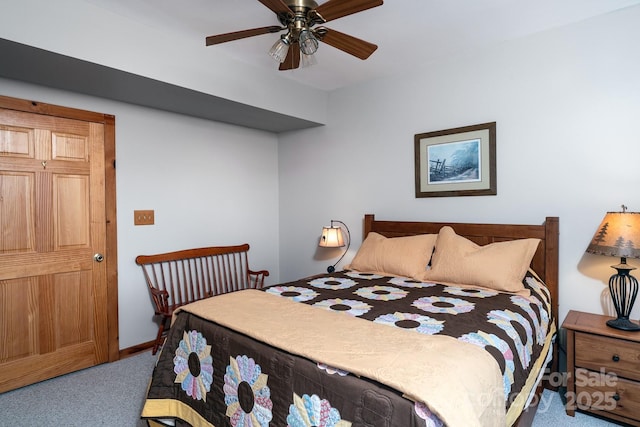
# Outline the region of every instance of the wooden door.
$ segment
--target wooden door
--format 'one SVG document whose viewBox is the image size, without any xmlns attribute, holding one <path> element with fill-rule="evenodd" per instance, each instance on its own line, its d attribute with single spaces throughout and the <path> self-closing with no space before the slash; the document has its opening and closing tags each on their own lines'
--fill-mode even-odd
<svg viewBox="0 0 640 427">
<path fill-rule="evenodd" d="M 0 344 L 0 392 L 105 362 L 110 360 L 110 314 L 107 280 L 107 225 L 105 203 L 105 123 L 0 108 Z"/>
</svg>

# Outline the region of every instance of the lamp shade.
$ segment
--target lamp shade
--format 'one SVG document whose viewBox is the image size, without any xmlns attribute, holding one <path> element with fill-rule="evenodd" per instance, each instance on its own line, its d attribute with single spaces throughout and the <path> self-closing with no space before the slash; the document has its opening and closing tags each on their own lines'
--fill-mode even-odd
<svg viewBox="0 0 640 427">
<path fill-rule="evenodd" d="M 585 252 L 594 254 L 625 258 L 640 258 L 640 212 L 607 212 Z"/>
<path fill-rule="evenodd" d="M 623 212 L 607 212 L 585 252 L 600 255 L 620 257 L 620 263 L 612 266 L 618 272 L 609 278 L 609 290 L 618 318 L 607 320 L 607 325 L 613 328 L 628 331 L 640 331 L 640 326 L 629 319 L 639 289 L 638 280 L 629 273 L 636 268 L 627 264 L 627 258 L 640 258 L 640 251 L 637 247 L 640 243 L 640 212 L 626 212 L 626 206 L 622 205 Z"/>
<path fill-rule="evenodd" d="M 283 63 L 287 56 L 290 44 L 286 37 L 277 40 L 270 49 L 269 54 L 270 56 L 280 63 Z"/>
<path fill-rule="evenodd" d="M 328 227 L 323 227 L 322 234 L 319 242 L 319 246 L 324 247 L 341 247 L 345 246 L 343 234 L 341 228 L 337 226 L 330 226 Z"/>
<path fill-rule="evenodd" d="M 333 248 L 345 246 L 345 242 L 342 229 L 342 225 L 347 233 L 347 241 L 346 248 L 336 263 L 327 268 L 327 273 L 332 273 L 335 271 L 335 267 L 342 259 L 349 250 L 351 238 L 349 229 L 344 222 L 336 220 L 331 220 L 331 225 L 323 227 L 321 237 L 318 245 L 321 247 L 328 247 Z M 334 223 L 342 224 L 339 226 L 334 226 Z"/>
<path fill-rule="evenodd" d="M 299 38 L 299 43 L 301 52 L 307 55 L 313 55 L 317 50 L 319 45 L 318 41 L 311 31 L 307 29 L 303 29 L 300 33 Z"/>
</svg>

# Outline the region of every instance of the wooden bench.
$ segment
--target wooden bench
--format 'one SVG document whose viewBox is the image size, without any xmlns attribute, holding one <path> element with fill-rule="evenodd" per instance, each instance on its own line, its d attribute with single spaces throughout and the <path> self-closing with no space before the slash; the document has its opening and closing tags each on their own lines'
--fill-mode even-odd
<svg viewBox="0 0 640 427">
<path fill-rule="evenodd" d="M 142 267 L 155 309 L 155 314 L 162 316 L 153 349 L 154 355 L 162 344 L 164 332 L 168 330 L 174 310 L 181 306 L 216 295 L 251 288 L 263 288 L 264 278 L 270 274 L 267 270 L 253 271 L 248 268 L 248 257 L 249 243 L 235 246 L 224 246 L 190 249 L 152 255 L 141 255 L 136 257 L 135 262 Z"/>
</svg>

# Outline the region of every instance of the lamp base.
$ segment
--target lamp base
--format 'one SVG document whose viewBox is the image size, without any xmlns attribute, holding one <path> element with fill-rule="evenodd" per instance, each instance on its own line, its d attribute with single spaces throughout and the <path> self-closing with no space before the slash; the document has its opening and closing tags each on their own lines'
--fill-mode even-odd
<svg viewBox="0 0 640 427">
<path fill-rule="evenodd" d="M 613 303 L 617 314 L 617 318 L 607 321 L 607 325 L 614 328 L 627 331 L 640 331 L 640 325 L 633 323 L 629 319 L 638 291 L 639 286 L 637 279 L 630 274 L 630 271 L 635 268 L 626 264 L 626 257 L 621 257 L 621 263 L 611 267 L 617 270 L 617 274 L 612 275 L 609 281 L 609 288 Z"/>
<path fill-rule="evenodd" d="M 608 326 L 614 328 L 627 331 L 640 331 L 640 325 L 632 322 L 628 319 L 622 318 L 618 318 L 616 319 L 611 319 L 606 322 Z"/>
</svg>

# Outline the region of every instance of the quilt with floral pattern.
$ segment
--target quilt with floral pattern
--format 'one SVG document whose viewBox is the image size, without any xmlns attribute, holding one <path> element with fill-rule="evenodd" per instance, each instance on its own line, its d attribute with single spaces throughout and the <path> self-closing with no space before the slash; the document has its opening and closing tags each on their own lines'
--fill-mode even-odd
<svg viewBox="0 0 640 427">
<path fill-rule="evenodd" d="M 176 425 L 253 426 L 389 426 L 403 427 L 444 425 L 426 404 L 414 402 L 387 385 L 320 364 L 255 340 L 250 337 L 186 312 L 176 316 L 155 368 L 142 414 L 144 418 L 169 419 Z M 549 294 L 543 284 L 529 272 L 523 281 L 530 294 L 526 296 L 495 292 L 491 290 L 417 281 L 400 277 L 391 277 L 345 271 L 265 288 L 265 292 L 298 302 L 364 319 L 394 328 L 400 328 L 427 335 L 446 335 L 482 348 L 493 356 L 500 368 L 509 423 L 513 422 L 522 407 L 532 385 L 532 369 L 543 362 L 555 327 L 550 316 Z"/>
</svg>

